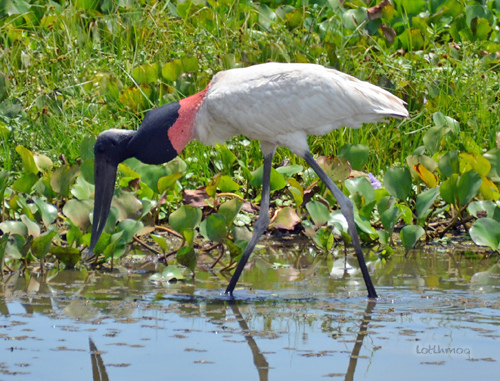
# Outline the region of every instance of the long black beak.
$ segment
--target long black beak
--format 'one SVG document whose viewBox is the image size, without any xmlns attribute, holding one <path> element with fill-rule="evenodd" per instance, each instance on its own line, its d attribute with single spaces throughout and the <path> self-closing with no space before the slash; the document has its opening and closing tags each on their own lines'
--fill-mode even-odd
<svg viewBox="0 0 500 381">
<path fill-rule="evenodd" d="M 91 241 L 89 249 L 88 257 L 92 256 L 95 247 L 102 233 L 109 215 L 114 189 L 118 165 L 110 162 L 106 158 L 100 157 L 96 155 L 94 171 L 95 173 L 95 197 L 94 206 L 93 221 L 91 237 Z"/>
</svg>

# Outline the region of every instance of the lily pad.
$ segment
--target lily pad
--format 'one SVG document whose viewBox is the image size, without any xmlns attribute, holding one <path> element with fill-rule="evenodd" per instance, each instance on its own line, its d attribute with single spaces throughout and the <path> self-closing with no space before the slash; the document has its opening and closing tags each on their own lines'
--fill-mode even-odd
<svg viewBox="0 0 500 381">
<path fill-rule="evenodd" d="M 477 245 L 490 247 L 490 249 L 498 251 L 500 248 L 500 223 L 492 218 L 479 218 L 474 224 L 469 231 L 469 233 L 472 239 Z"/>
<path fill-rule="evenodd" d="M 197 258 L 193 247 L 189 246 L 183 246 L 178 251 L 176 256 L 178 263 L 189 268 L 193 273 L 195 270 L 197 262 Z"/>
<path fill-rule="evenodd" d="M 418 241 L 425 233 L 424 229 L 418 225 L 407 225 L 401 230 L 400 235 L 401 241 L 407 252 L 415 247 L 415 246 Z"/>
</svg>

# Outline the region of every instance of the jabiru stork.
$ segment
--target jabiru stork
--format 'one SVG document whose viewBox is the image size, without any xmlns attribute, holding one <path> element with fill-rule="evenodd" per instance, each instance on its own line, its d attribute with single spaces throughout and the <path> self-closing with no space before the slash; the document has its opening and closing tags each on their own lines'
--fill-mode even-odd
<svg viewBox="0 0 500 381">
<path fill-rule="evenodd" d="M 376 298 L 377 294 L 366 266 L 355 223 L 352 203 L 325 173 L 311 155 L 307 141 L 307 135 L 322 135 L 341 127 L 360 128 L 363 123 L 373 123 L 383 121 L 389 117 L 405 118 L 409 115 L 403 101 L 384 89 L 341 72 L 314 64 L 267 63 L 218 72 L 203 91 L 181 100 L 150 110 L 137 131 L 110 129 L 101 133 L 95 142 L 95 200 L 93 224 L 89 252 L 92 252 L 102 232 L 109 214 L 115 183 L 118 164 L 128 158 L 134 157 L 147 164 L 162 164 L 175 158 L 191 140 L 196 139 L 204 144 L 223 142 L 235 135 L 244 135 L 248 138 L 260 140 L 264 161 L 261 206 L 252 237 L 246 248 L 225 292 L 232 295 L 238 280 L 257 242 L 269 225 L 270 175 L 273 156 L 277 146 L 287 147 L 307 162 L 335 197 L 348 224 L 348 228 L 368 293 L 368 298 Z"/>
</svg>

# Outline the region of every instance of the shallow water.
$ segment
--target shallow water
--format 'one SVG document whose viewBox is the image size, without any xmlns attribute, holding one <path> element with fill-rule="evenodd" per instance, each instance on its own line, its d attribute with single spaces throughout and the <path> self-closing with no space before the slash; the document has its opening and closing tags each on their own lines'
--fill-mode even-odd
<svg viewBox="0 0 500 381">
<path fill-rule="evenodd" d="M 5 276 L 0 296 L 0 380 L 132 380 L 141 377 L 166 379 L 271 380 L 368 379 L 468 379 L 479 376 L 488 380 L 498 377 L 500 332 L 500 271 L 495 259 L 469 260 L 463 255 L 428 251 L 406 258 L 396 255 L 391 261 L 368 264 L 380 298 L 374 303 L 366 299 L 362 278 L 352 269 L 352 275 L 342 278 L 344 261 L 315 260 L 313 255 L 300 250 L 274 249 L 271 245 L 255 255 L 233 300 L 222 293 L 228 279 L 219 273 L 198 271 L 196 279 L 185 283 L 155 284 L 148 280 L 150 275 L 133 270 L 142 266 L 130 264 L 112 273 L 51 270 L 47 275 Z"/>
</svg>

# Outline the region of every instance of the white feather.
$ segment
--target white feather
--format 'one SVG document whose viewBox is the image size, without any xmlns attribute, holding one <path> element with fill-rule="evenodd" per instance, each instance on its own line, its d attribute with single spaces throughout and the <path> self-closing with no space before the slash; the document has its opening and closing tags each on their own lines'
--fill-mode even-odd
<svg viewBox="0 0 500 381">
<path fill-rule="evenodd" d="M 388 117 L 405 118 L 408 114 L 403 101 L 389 92 L 367 82 L 361 81 L 344 73 L 318 65 L 308 64 L 269 63 L 220 72 L 214 76 L 204 100 L 196 116 L 194 127 L 195 138 L 205 144 L 225 141 L 230 137 L 241 134 L 260 141 L 267 146 L 285 145 L 301 157 L 308 150 L 307 135 L 322 135 L 341 127 L 359 128 L 364 123 L 378 122 Z"/>
</svg>

